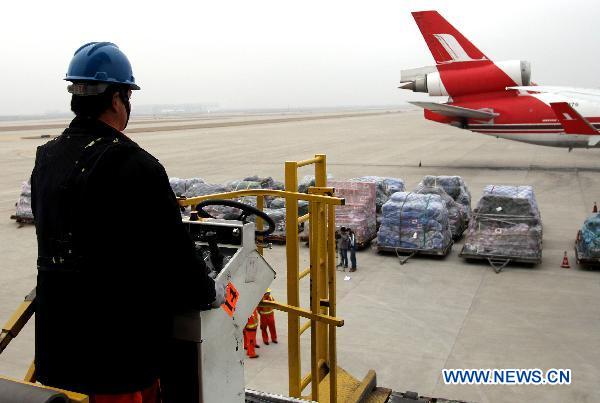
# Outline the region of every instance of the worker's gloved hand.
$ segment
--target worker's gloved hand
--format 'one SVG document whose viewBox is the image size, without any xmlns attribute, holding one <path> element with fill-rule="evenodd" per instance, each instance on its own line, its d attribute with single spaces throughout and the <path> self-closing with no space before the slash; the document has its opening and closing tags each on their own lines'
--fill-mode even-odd
<svg viewBox="0 0 600 403">
<path fill-rule="evenodd" d="M 212 304 L 213 307 L 216 308 L 220 307 L 225 301 L 225 297 L 226 289 L 225 285 L 220 282 L 215 282 L 215 300 Z"/>
</svg>

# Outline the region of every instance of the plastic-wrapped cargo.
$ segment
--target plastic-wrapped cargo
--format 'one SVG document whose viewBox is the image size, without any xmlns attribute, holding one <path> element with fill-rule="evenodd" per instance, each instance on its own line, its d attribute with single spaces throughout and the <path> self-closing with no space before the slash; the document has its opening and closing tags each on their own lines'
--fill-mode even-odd
<svg viewBox="0 0 600 403">
<path fill-rule="evenodd" d="M 215 218 L 232 220 L 238 218 L 242 212 L 240 209 L 233 207 L 229 206 L 217 205 L 208 205 L 202 209 Z M 244 196 L 233 200 L 256 208 L 256 198 L 249 196 Z"/>
<path fill-rule="evenodd" d="M 461 254 L 467 257 L 485 257 L 505 258 L 520 261 L 535 263 L 541 261 L 542 251 L 542 225 L 532 188 L 528 186 L 519 187 L 513 186 L 487 186 L 481 199 L 473 212 L 473 218 L 470 223 L 466 234 L 465 241 Z"/>
<path fill-rule="evenodd" d="M 578 252 L 581 252 L 581 258 L 592 259 L 600 258 L 600 213 L 596 213 L 588 218 L 584 223 L 581 229 L 580 239 L 577 244 Z"/>
<path fill-rule="evenodd" d="M 18 222 L 31 223 L 33 222 L 33 216 L 31 202 L 31 185 L 29 180 L 22 183 L 21 188 L 21 192 L 18 200 L 16 204 L 16 212 L 14 217 Z"/>
<path fill-rule="evenodd" d="M 303 193 L 308 193 L 308 188 L 312 186 L 315 186 L 315 176 L 313 175 L 306 175 L 299 181 L 298 188 L 298 192 Z M 328 181 L 333 178 L 333 176 L 329 174 L 327 174 L 327 179 Z"/>
<path fill-rule="evenodd" d="M 377 187 L 376 194 L 376 208 L 378 213 L 380 212 L 383 205 L 393 193 L 405 191 L 405 184 L 403 180 L 399 178 L 372 176 L 362 176 L 364 177 L 352 178 L 348 181 L 357 182 L 364 182 L 375 183 Z"/>
<path fill-rule="evenodd" d="M 423 184 L 419 184 L 414 192 L 421 194 L 435 194 L 441 197 L 444 201 L 448 210 L 448 223 L 453 239 L 457 239 L 461 237 L 467 225 L 467 217 L 464 212 L 464 206 L 456 202 L 451 196 L 446 193 L 442 187 L 434 187 L 424 186 Z"/>
<path fill-rule="evenodd" d="M 369 243 L 377 235 L 376 210 L 376 183 L 368 182 L 335 181 L 330 180 L 327 185 L 335 188 L 335 196 L 340 197 L 345 199 L 345 206 L 336 206 L 336 227 L 339 228 L 343 226 L 351 228 L 355 234 L 357 244 L 363 246 Z"/>
<path fill-rule="evenodd" d="M 224 185 L 228 190 L 229 191 L 234 191 L 252 189 L 262 189 L 261 183 L 257 181 L 235 180 L 228 182 Z"/>
<path fill-rule="evenodd" d="M 430 187 L 440 187 L 456 202 L 462 207 L 463 214 L 466 216 L 467 222 L 471 216 L 471 194 L 462 177 L 458 176 L 424 176 L 419 185 Z"/>
<path fill-rule="evenodd" d="M 535 196 L 533 187 L 527 185 L 523 186 L 503 185 L 488 185 L 484 188 L 483 195 L 496 195 L 510 197 L 510 198 L 527 199 L 532 208 L 535 215 L 539 217 L 540 215 L 538 205 Z"/>
<path fill-rule="evenodd" d="M 315 176 L 313 175 L 306 175 L 299 181 L 298 188 L 298 192 L 302 193 L 306 193 L 308 192 L 308 188 L 312 186 L 315 186 Z"/>
<path fill-rule="evenodd" d="M 196 183 L 189 188 L 183 195 L 187 198 L 202 196 L 213 194 L 222 193 L 228 192 L 228 190 L 225 186 L 218 184 L 213 184 L 201 182 L 202 183 Z"/>
<path fill-rule="evenodd" d="M 273 198 L 270 202 L 268 206 L 269 208 L 274 209 L 280 209 L 285 208 L 285 198 Z M 309 204 L 307 201 L 303 200 L 298 200 L 298 216 L 302 216 L 308 213 Z"/>
<path fill-rule="evenodd" d="M 242 179 L 247 182 L 259 182 L 262 189 L 284 190 L 284 186 L 283 182 L 277 181 L 270 177 L 259 177 L 258 175 L 255 175 Z"/>
<path fill-rule="evenodd" d="M 286 212 L 285 208 L 281 209 L 274 209 L 266 208 L 263 210 L 275 223 L 275 231 L 268 236 L 267 235 L 267 239 L 271 239 L 273 238 L 280 239 L 284 239 L 286 235 Z M 254 222 L 256 217 L 253 217 Z M 267 224 L 264 224 L 265 229 Z"/>
<path fill-rule="evenodd" d="M 274 180 L 272 177 L 260 177 L 256 175 L 246 177 L 241 180 L 234 180 L 229 182 L 225 185 L 229 191 L 235 191 L 253 189 L 260 189 L 283 190 L 284 186 L 282 182 Z M 273 196 L 265 196 L 265 207 L 269 206 L 274 198 Z M 254 202 L 254 207 L 256 204 Z"/>
<path fill-rule="evenodd" d="M 231 191 L 243 190 L 250 189 L 262 189 L 283 190 L 284 186 L 282 182 L 274 180 L 272 177 L 259 177 L 257 174 L 252 176 L 246 177 L 240 180 L 234 180 L 226 183 L 225 186 Z"/>
<path fill-rule="evenodd" d="M 284 241 L 286 236 L 286 208 L 265 208 L 263 211 L 273 220 L 275 224 L 275 228 L 274 232 L 265 237 L 266 240 L 275 241 Z M 248 221 L 256 222 L 256 216 L 253 215 L 248 217 Z M 298 227 L 299 233 L 303 228 L 303 223 Z M 264 228 L 267 228 L 266 224 L 264 224 Z"/>
<path fill-rule="evenodd" d="M 448 211 L 444 199 L 438 194 L 424 194 L 409 192 L 397 192 L 382 206 L 382 222 L 377 235 L 377 242 L 379 247 L 390 248 L 412 249 L 422 251 L 428 250 L 441 252 L 446 250 L 452 242 L 452 235 L 448 225 Z"/>
<path fill-rule="evenodd" d="M 182 196 L 195 185 L 200 183 L 204 183 L 204 180 L 200 178 L 194 178 L 182 179 L 175 177 L 169 178 L 169 182 L 173 191 L 178 198 Z"/>
<path fill-rule="evenodd" d="M 271 208 L 276 209 L 285 208 L 285 198 L 275 198 L 270 202 L 268 207 Z"/>
</svg>

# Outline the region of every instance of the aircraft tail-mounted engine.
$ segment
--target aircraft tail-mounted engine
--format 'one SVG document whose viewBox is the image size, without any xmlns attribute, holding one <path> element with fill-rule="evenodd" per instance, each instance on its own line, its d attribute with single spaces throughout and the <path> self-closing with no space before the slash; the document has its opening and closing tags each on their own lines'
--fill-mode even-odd
<svg viewBox="0 0 600 403">
<path fill-rule="evenodd" d="M 482 60 L 456 62 L 403 70 L 401 72 L 401 82 L 399 88 L 418 92 L 427 93 L 431 96 L 458 96 L 470 94 L 500 91 L 504 91 L 506 87 L 514 85 L 530 86 L 531 69 L 529 61 L 513 60 L 494 63 L 486 59 Z"/>
</svg>

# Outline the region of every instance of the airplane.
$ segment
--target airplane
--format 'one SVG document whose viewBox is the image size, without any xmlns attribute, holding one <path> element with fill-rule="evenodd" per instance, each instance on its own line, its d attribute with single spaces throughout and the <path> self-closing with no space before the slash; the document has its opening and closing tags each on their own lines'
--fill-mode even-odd
<svg viewBox="0 0 600 403">
<path fill-rule="evenodd" d="M 540 86 L 532 82 L 530 62 L 522 60 L 493 62 L 436 11 L 419 11 L 412 14 L 437 65 L 402 70 L 400 88 L 417 92 L 427 93 L 431 96 L 449 96 L 446 103 L 426 102 L 409 102 L 424 109 L 424 117 L 429 120 L 454 126 L 490 136 L 539 145 L 569 148 L 592 148 L 600 146 L 600 90 L 552 86 Z"/>
</svg>

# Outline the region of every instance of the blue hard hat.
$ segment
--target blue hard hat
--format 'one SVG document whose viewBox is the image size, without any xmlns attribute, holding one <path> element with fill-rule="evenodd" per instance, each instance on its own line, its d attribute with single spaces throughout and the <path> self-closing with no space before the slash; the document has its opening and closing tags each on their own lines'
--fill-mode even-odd
<svg viewBox="0 0 600 403">
<path fill-rule="evenodd" d="M 90 42 L 77 49 L 69 65 L 65 80 L 75 82 L 90 82 L 127 85 L 133 90 L 139 90 L 140 88 L 135 82 L 130 62 L 124 53 L 115 44 L 108 42 Z"/>
</svg>

